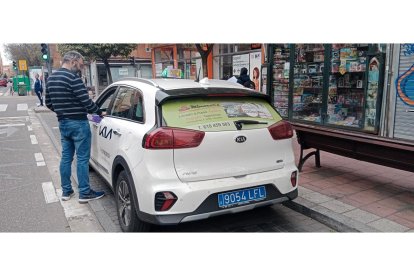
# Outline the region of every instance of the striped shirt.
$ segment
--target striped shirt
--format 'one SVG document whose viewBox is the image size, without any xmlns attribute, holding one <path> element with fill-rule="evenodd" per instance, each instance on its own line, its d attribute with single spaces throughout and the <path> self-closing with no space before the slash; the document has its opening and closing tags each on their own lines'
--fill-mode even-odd
<svg viewBox="0 0 414 276">
<path fill-rule="evenodd" d="M 87 120 L 87 113 L 94 113 L 101 115 L 102 112 L 96 104 L 91 100 L 84 84 L 78 76 L 69 70 L 64 68 L 61 68 L 53 73 L 48 79 L 46 87 L 46 92 L 45 103 L 48 108 L 56 113 L 59 121 L 64 119 Z"/>
</svg>

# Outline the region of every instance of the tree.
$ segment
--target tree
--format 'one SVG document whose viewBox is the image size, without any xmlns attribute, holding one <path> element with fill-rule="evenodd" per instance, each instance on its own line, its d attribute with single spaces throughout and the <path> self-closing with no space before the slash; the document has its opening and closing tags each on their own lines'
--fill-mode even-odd
<svg viewBox="0 0 414 276">
<path fill-rule="evenodd" d="M 63 56 L 65 52 L 72 50 L 77 51 L 90 61 L 100 59 L 104 64 L 109 77 L 109 83 L 112 83 L 112 77 L 109 64 L 109 58 L 119 56 L 128 57 L 131 53 L 137 46 L 137 44 L 59 44 L 58 49 L 59 53 Z"/>
<path fill-rule="evenodd" d="M 203 77 L 208 77 L 208 70 L 207 63 L 207 59 L 213 48 L 214 44 L 195 44 L 196 47 L 201 56 L 202 62 L 203 73 Z"/>
<path fill-rule="evenodd" d="M 18 60 L 26 60 L 27 64 L 27 66 L 40 66 L 43 64 L 43 60 L 41 58 L 41 49 L 40 44 L 4 44 L 4 50 L 6 55 L 8 59 L 18 62 Z"/>
</svg>

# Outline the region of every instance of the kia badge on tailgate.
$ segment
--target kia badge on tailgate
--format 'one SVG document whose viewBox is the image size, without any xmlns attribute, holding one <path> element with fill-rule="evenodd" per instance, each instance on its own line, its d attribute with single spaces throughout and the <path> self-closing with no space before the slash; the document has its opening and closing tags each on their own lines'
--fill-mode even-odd
<svg viewBox="0 0 414 276">
<path fill-rule="evenodd" d="M 236 142 L 238 143 L 242 143 L 246 141 L 248 139 L 244 136 L 237 136 L 235 139 Z"/>
</svg>

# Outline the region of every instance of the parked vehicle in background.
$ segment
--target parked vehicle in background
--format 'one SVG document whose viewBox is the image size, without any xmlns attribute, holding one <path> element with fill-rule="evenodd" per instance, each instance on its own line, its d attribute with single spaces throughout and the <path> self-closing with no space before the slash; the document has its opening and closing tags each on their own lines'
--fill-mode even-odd
<svg viewBox="0 0 414 276">
<path fill-rule="evenodd" d="M 0 86 L 7 87 L 7 81 L 8 83 L 7 79 L 3 78 L 4 79 L 0 79 Z"/>
<path fill-rule="evenodd" d="M 97 98 L 96 103 L 107 115 L 102 119 L 98 116 L 90 116 L 92 134 L 91 165 L 109 184 L 114 190 L 119 221 L 123 231 L 148 231 L 151 224 L 169 225 L 204 219 L 223 214 L 239 212 L 294 199 L 297 195 L 298 170 L 295 164 L 291 138 L 294 134 L 291 125 L 285 121 L 271 105 L 269 97 L 237 84 L 224 81 L 203 79 L 199 82 L 177 79 L 146 79 L 130 78 L 110 84 Z"/>
</svg>

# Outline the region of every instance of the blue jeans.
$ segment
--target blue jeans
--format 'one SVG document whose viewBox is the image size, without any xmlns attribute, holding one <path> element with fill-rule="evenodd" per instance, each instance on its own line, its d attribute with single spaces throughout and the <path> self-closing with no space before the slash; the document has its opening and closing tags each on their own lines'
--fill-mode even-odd
<svg viewBox="0 0 414 276">
<path fill-rule="evenodd" d="M 62 156 L 60 164 L 61 186 L 64 193 L 72 190 L 71 179 L 70 181 L 71 173 L 71 166 L 75 151 L 77 156 L 77 174 L 79 194 L 84 196 L 90 192 L 89 175 L 89 164 L 91 144 L 91 132 L 88 120 L 78 120 L 64 119 L 59 121 L 59 127 L 61 136 L 62 152 Z"/>
<path fill-rule="evenodd" d="M 42 92 L 40 91 L 35 91 L 35 92 L 39 99 L 40 103 L 40 105 L 43 105 Z"/>
</svg>

